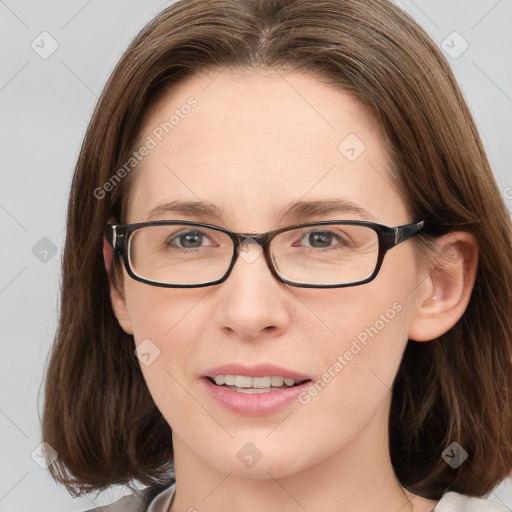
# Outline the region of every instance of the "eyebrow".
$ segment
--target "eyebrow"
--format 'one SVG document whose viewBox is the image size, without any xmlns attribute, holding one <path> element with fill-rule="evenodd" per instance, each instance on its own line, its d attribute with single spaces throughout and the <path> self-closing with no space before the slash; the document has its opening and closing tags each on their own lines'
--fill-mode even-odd
<svg viewBox="0 0 512 512">
<path fill-rule="evenodd" d="M 279 212 L 279 217 L 285 219 L 290 220 L 303 217 L 310 217 L 337 213 L 346 214 L 354 214 L 368 220 L 374 220 L 373 215 L 366 209 L 344 198 L 329 199 L 308 201 L 297 201 L 286 206 Z"/>
<path fill-rule="evenodd" d="M 177 200 L 158 205 L 148 211 L 148 221 L 163 214 L 174 213 L 189 215 L 220 218 L 222 216 L 223 210 L 209 202 L 205 201 L 180 201 Z"/>
<path fill-rule="evenodd" d="M 278 213 L 278 218 L 283 220 L 290 221 L 308 217 L 318 216 L 330 214 L 354 214 L 368 220 L 374 220 L 373 215 L 366 209 L 344 198 L 333 198 L 331 199 L 304 201 L 297 201 L 284 206 Z M 177 213 L 178 214 L 220 219 L 224 213 L 223 209 L 207 201 L 183 201 L 176 200 L 158 205 L 149 210 L 148 215 L 148 221 L 163 214 Z"/>
</svg>

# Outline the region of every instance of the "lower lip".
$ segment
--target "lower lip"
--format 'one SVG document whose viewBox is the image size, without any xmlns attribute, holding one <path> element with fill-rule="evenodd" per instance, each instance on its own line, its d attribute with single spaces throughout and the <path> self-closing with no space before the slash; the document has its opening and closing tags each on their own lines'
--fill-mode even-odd
<svg viewBox="0 0 512 512">
<path fill-rule="evenodd" d="M 268 415 L 274 413 L 288 405 L 295 400 L 297 400 L 298 395 L 308 387 L 310 381 L 288 388 L 280 389 L 274 391 L 259 393 L 247 393 L 235 391 L 222 386 L 218 386 L 211 382 L 208 378 L 204 378 L 203 380 L 209 393 L 218 404 L 232 412 L 248 416 L 255 416 Z"/>
</svg>

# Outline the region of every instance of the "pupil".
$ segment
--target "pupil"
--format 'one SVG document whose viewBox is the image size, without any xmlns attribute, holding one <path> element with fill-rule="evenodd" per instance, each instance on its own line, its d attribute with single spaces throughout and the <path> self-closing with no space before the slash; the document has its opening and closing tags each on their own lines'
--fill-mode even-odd
<svg viewBox="0 0 512 512">
<path fill-rule="evenodd" d="M 191 247 L 197 247 L 194 245 L 194 239 L 197 243 L 197 239 L 202 235 L 196 232 L 194 233 L 189 233 L 182 235 L 181 234 L 180 241 L 182 245 L 182 246 L 186 248 Z M 188 244 L 191 242 L 192 246 Z"/>
<path fill-rule="evenodd" d="M 332 234 L 327 234 L 324 232 L 317 233 L 319 232 L 312 234 L 310 234 L 310 244 L 315 247 L 315 242 L 318 241 L 320 242 L 320 246 L 324 247 L 328 247 L 330 244 L 332 236 Z"/>
</svg>

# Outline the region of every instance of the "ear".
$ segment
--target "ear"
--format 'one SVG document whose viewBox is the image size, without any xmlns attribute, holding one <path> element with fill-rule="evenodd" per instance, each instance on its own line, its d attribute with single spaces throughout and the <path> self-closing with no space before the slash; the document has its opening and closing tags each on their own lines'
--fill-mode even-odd
<svg viewBox="0 0 512 512">
<path fill-rule="evenodd" d="M 470 299 L 474 284 L 478 265 L 478 242 L 472 234 L 462 231 L 456 231 L 443 236 L 436 240 L 441 253 L 434 258 L 434 266 L 426 277 L 419 285 L 414 311 L 409 330 L 409 339 L 417 341 L 429 341 L 439 337 L 453 327 L 464 314 Z"/>
<path fill-rule="evenodd" d="M 116 286 L 112 275 L 113 271 L 113 249 L 104 236 L 103 239 L 103 254 L 105 266 L 109 279 L 110 295 L 111 303 L 116 317 L 122 329 L 129 335 L 133 335 L 133 330 L 131 325 L 131 321 L 125 299 L 122 292 L 119 291 Z"/>
</svg>

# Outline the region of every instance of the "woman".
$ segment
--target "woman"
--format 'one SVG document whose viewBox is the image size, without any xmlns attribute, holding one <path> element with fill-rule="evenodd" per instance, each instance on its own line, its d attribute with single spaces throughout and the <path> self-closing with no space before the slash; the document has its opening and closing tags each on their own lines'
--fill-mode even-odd
<svg viewBox="0 0 512 512">
<path fill-rule="evenodd" d="M 512 469 L 511 349 L 512 227 L 469 110 L 443 56 L 421 28 L 389 1 L 219 0 L 182 0 L 166 9 L 142 30 L 122 57 L 103 91 L 85 138 L 72 184 L 63 267 L 61 318 L 47 377 L 43 437 L 60 455 L 49 470 L 75 494 L 138 481 L 148 486 L 107 509 L 168 512 L 233 510 L 398 511 L 507 510 L 484 498 Z"/>
</svg>

